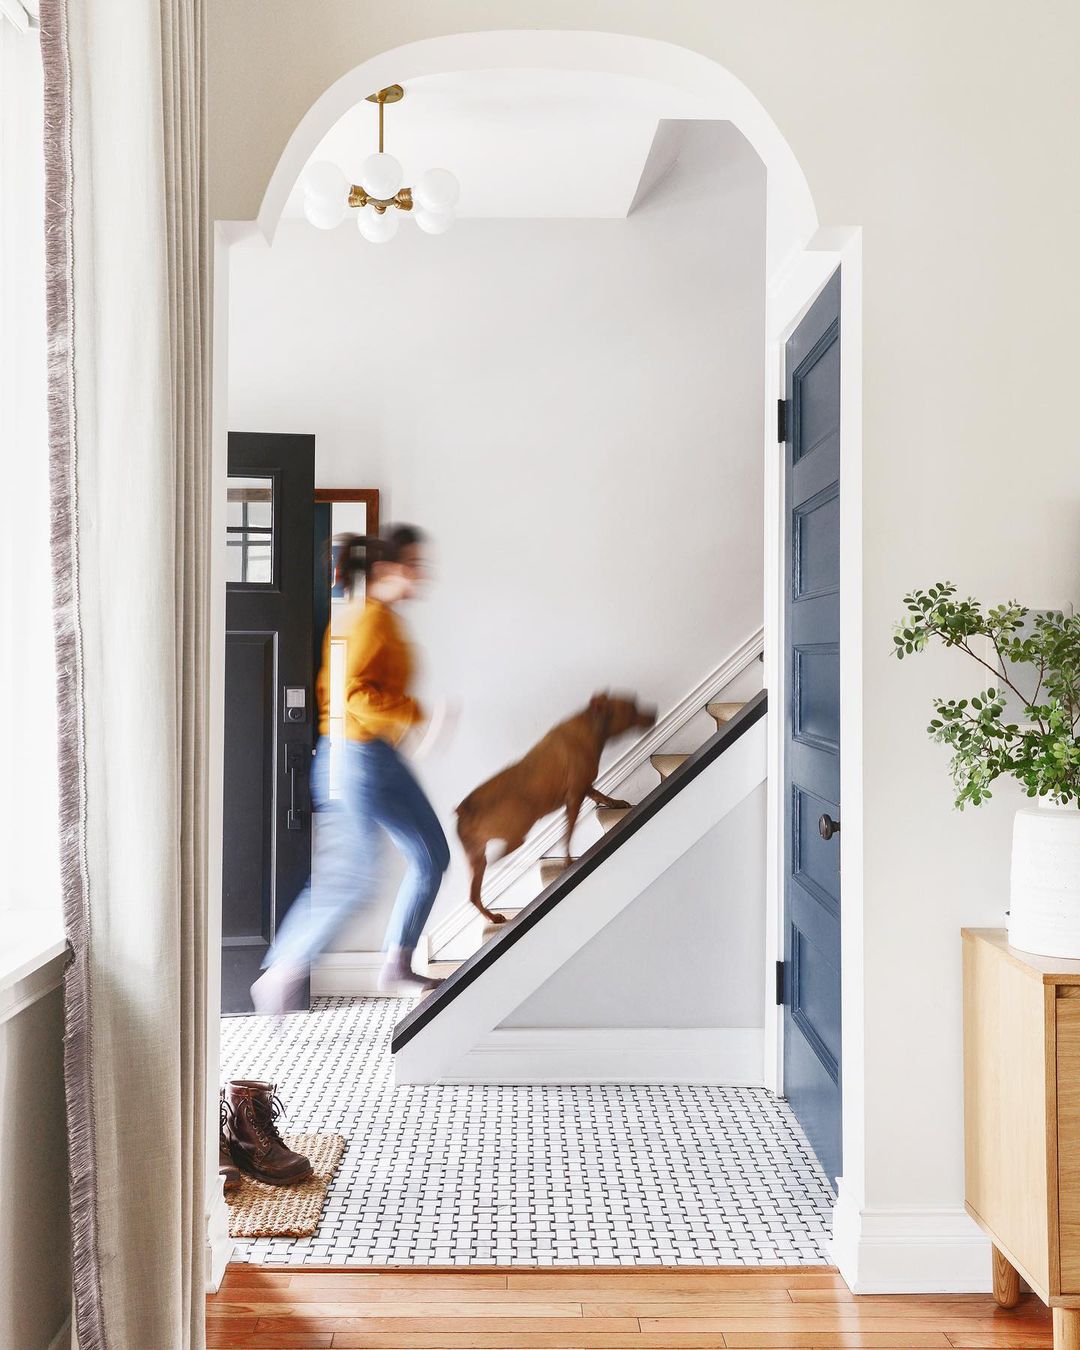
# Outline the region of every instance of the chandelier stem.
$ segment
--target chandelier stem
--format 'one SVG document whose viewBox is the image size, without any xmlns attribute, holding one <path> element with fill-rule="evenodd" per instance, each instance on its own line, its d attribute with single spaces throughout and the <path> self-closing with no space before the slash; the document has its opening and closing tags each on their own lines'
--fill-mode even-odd
<svg viewBox="0 0 1080 1350">
<path fill-rule="evenodd" d="M 378 105 L 379 115 L 379 154 L 383 153 L 384 149 L 384 114 L 385 104 L 381 100 Z"/>
</svg>

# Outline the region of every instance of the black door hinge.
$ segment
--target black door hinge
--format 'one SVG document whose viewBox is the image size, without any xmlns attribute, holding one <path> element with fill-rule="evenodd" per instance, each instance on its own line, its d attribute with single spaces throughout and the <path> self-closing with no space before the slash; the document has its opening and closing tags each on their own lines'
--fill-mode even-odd
<svg viewBox="0 0 1080 1350">
<path fill-rule="evenodd" d="M 777 960 L 775 968 L 775 1001 L 777 1006 L 783 1006 L 785 1002 L 785 962 L 782 960 Z"/>
<path fill-rule="evenodd" d="M 786 399 L 780 398 L 777 402 L 777 437 L 778 443 L 785 444 L 788 438 L 787 413 L 788 404 Z"/>
</svg>

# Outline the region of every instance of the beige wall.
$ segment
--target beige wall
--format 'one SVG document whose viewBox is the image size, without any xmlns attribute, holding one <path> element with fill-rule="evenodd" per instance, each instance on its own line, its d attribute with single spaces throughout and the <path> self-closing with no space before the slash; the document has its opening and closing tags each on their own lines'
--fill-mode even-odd
<svg viewBox="0 0 1080 1350">
<path fill-rule="evenodd" d="M 70 1241 L 66 1131 L 63 1076 L 63 1017 L 61 989 L 57 986 L 0 1023 L 0 1295 L 0 1350 L 46 1350 L 61 1329 L 70 1309 Z"/>
<path fill-rule="evenodd" d="M 890 626 L 905 588 L 949 576 L 979 596 L 1049 605 L 1080 599 L 1080 461 L 1069 415 L 1080 282 L 1073 242 L 1080 213 L 1080 87 L 1073 68 L 1080 43 L 1080 8 L 1071 0 L 1022 4 L 983 0 L 681 0 L 538 0 L 419 3 L 342 0 L 300 7 L 291 0 L 264 0 L 257 11 L 233 0 L 215 6 L 211 35 L 214 215 L 252 219 L 273 166 L 299 118 L 332 80 L 376 52 L 438 33 L 519 26 L 617 31 L 658 38 L 696 50 L 724 65 L 760 99 L 792 146 L 807 176 L 822 225 L 861 226 L 864 246 L 865 894 L 844 897 L 865 911 L 865 1192 L 857 1202 L 873 1212 L 956 1210 L 962 1201 L 959 926 L 1000 922 L 1005 905 L 1012 795 L 1005 789 L 980 812 L 953 815 L 942 753 L 922 736 L 931 696 L 971 684 L 955 660 L 935 655 L 902 667 L 890 660 Z"/>
</svg>

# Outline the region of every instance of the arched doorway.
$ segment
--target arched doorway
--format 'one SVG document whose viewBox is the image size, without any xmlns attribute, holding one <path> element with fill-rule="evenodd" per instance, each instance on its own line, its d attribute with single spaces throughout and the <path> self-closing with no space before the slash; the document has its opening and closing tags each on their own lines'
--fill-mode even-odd
<svg viewBox="0 0 1080 1350">
<path fill-rule="evenodd" d="M 759 397 L 765 410 L 764 554 L 765 678 L 773 708 L 781 708 L 788 695 L 783 663 L 777 660 L 781 627 L 781 501 L 783 488 L 773 429 L 784 341 L 839 261 L 844 265 L 845 346 L 842 473 L 848 477 L 841 528 L 845 597 L 843 614 L 845 706 L 853 710 L 844 737 L 848 789 L 845 794 L 845 878 L 852 914 L 845 930 L 845 949 L 857 934 L 858 870 L 861 825 L 857 797 L 858 725 L 853 719 L 858 703 L 858 578 L 860 569 L 858 471 L 861 450 L 858 428 L 860 264 L 857 231 L 821 231 L 805 177 L 785 140 L 755 97 L 717 63 L 669 44 L 608 34 L 536 32 L 499 32 L 455 35 L 398 48 L 356 67 L 318 98 L 290 138 L 269 181 L 254 229 L 269 241 L 275 237 L 302 168 L 338 120 L 373 89 L 392 81 L 403 83 L 493 70 L 514 72 L 565 71 L 594 78 L 652 100 L 659 118 L 732 124 L 765 166 L 765 357 Z M 779 791 L 781 740 L 771 732 L 770 751 L 767 894 L 763 967 L 769 974 L 783 949 L 780 907 L 784 802 Z M 845 1150 L 843 1195 L 861 1192 L 861 1126 L 856 1109 L 862 1072 L 856 1057 L 845 1062 Z M 774 1009 L 765 1008 L 764 1083 L 771 1090 L 780 1087 L 780 1025 Z M 844 1021 L 857 1023 L 862 999 L 858 961 L 845 962 Z M 218 305 L 227 300 L 229 283 L 228 242 L 220 232 L 216 281 Z"/>
</svg>

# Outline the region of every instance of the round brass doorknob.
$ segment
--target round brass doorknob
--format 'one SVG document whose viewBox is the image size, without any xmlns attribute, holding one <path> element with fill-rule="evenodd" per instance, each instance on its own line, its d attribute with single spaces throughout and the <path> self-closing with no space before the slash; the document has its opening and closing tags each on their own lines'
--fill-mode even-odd
<svg viewBox="0 0 1080 1350">
<path fill-rule="evenodd" d="M 819 833 L 822 839 L 827 841 L 840 832 L 840 822 L 832 818 L 827 814 L 823 814 L 820 818 L 818 823 Z"/>
</svg>

